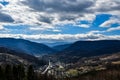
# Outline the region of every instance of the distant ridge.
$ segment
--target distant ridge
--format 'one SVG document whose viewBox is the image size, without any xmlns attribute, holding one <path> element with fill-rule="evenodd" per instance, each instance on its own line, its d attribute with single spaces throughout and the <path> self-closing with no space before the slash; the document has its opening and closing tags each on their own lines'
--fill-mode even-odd
<svg viewBox="0 0 120 80">
<path fill-rule="evenodd" d="M 101 40 L 99 41 L 78 41 L 72 44 L 68 47 L 62 51 L 61 51 L 54 56 L 58 57 L 60 59 L 65 60 L 63 61 L 72 60 L 74 58 L 79 59 L 81 57 L 87 57 L 96 56 L 108 54 L 112 54 L 120 52 L 120 40 Z"/>
<path fill-rule="evenodd" d="M 59 45 L 52 47 L 54 49 L 58 51 L 61 51 L 69 47 L 72 43 L 71 44 L 67 44 Z"/>
<path fill-rule="evenodd" d="M 41 43 L 37 43 L 22 39 L 7 38 L 0 38 L 0 47 L 6 47 L 6 48 L 14 50 L 18 52 L 22 52 L 33 55 L 40 55 L 47 54 L 51 54 L 57 52 L 55 50 Z"/>
<path fill-rule="evenodd" d="M 44 43 L 44 44 L 49 46 L 52 47 L 61 45 L 70 44 L 74 42 L 53 42 L 51 43 Z"/>
<path fill-rule="evenodd" d="M 90 56 L 95 55 L 108 54 L 118 52 L 120 51 L 120 40 L 100 40 L 98 41 L 78 41 L 74 43 L 69 47 L 64 50 L 63 52 L 68 52 L 68 54 L 73 55 L 71 54 L 70 53 L 74 52 L 74 54 L 81 56 Z"/>
<path fill-rule="evenodd" d="M 38 59 L 35 57 L 31 55 L 25 53 L 17 52 L 13 50 L 7 49 L 9 48 L 1 47 L 0 48 L 0 65 L 7 64 L 23 64 L 27 66 L 29 65 L 33 65 L 37 67 L 37 66 L 41 66 L 45 64 L 44 62 L 43 64 L 43 61 Z"/>
</svg>

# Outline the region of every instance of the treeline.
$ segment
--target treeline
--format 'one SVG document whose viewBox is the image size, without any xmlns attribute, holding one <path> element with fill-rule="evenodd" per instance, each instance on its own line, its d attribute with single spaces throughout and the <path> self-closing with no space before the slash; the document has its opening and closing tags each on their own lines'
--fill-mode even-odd
<svg viewBox="0 0 120 80">
<path fill-rule="evenodd" d="M 105 66 L 108 68 L 106 70 L 100 71 L 96 71 L 94 70 L 85 74 L 77 76 L 78 77 L 67 77 L 67 76 L 63 78 L 57 79 L 55 77 L 55 76 L 44 74 L 45 75 L 41 74 L 40 73 L 40 72 L 34 70 L 33 66 L 31 65 L 27 67 L 25 67 L 22 65 L 12 65 L 14 66 L 10 65 L 6 65 L 4 66 L 0 66 L 0 80 L 116 80 L 120 80 L 120 65 L 109 65 Z"/>
<path fill-rule="evenodd" d="M 120 80 L 120 65 L 116 64 L 118 65 L 114 64 L 116 65 L 110 64 L 105 67 L 108 69 L 100 71 L 96 71 L 94 70 L 85 74 L 81 75 L 80 75 L 77 77 L 75 77 L 68 80 Z"/>
<path fill-rule="evenodd" d="M 42 75 L 40 73 L 36 72 L 35 71 L 32 65 L 30 65 L 30 66 L 25 68 L 23 65 L 6 65 L 4 66 L 0 66 L 0 80 L 54 80 L 56 79 L 52 76 L 47 76 L 46 74 Z"/>
<path fill-rule="evenodd" d="M 30 67 L 28 69 L 26 73 L 25 70 L 25 69 L 23 65 L 16 65 L 12 66 L 10 65 L 6 65 L 4 66 L 0 66 L 0 80 L 35 80 L 33 78 L 34 71 L 32 66 L 28 66 Z M 29 78 L 30 78 L 31 79 L 29 79 Z"/>
</svg>

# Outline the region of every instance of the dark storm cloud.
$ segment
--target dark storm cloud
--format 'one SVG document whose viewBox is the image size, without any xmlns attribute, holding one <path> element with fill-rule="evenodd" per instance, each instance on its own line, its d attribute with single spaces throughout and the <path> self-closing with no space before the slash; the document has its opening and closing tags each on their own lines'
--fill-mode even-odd
<svg viewBox="0 0 120 80">
<path fill-rule="evenodd" d="M 41 22 L 50 23 L 48 24 L 52 23 L 53 18 L 51 17 L 41 16 L 37 19 Z"/>
<path fill-rule="evenodd" d="M 94 2 L 89 0 L 27 0 L 22 3 L 29 5 L 29 7 L 33 8 L 34 10 L 41 11 L 57 12 L 68 12 L 72 13 L 81 12 L 86 12 L 87 11 L 87 7 L 88 8 L 94 4 Z"/>
<path fill-rule="evenodd" d="M 0 12 L 0 22 L 12 22 L 10 23 L 14 22 L 14 18 L 13 20 L 12 17 L 6 14 Z"/>
<path fill-rule="evenodd" d="M 111 0 L 111 2 L 106 2 L 108 3 L 105 2 L 100 5 L 102 6 L 97 9 L 96 10 L 96 11 L 101 12 L 116 11 L 120 11 L 120 0 Z"/>
<path fill-rule="evenodd" d="M 62 21 L 67 20 L 72 21 L 70 20 L 74 20 L 79 16 L 69 15 L 71 16 L 67 15 L 62 15 L 64 16 L 61 16 L 59 20 Z"/>
<path fill-rule="evenodd" d="M 120 3 L 119 6 L 107 8 L 103 8 L 97 9 L 98 12 L 102 12 L 115 11 L 120 10 Z"/>
</svg>

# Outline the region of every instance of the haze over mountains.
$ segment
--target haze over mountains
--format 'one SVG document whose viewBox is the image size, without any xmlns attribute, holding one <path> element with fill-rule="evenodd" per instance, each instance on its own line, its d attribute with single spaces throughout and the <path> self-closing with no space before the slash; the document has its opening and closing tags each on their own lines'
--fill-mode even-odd
<svg viewBox="0 0 120 80">
<path fill-rule="evenodd" d="M 46 45 L 50 47 L 55 47 L 56 46 L 68 44 L 72 44 L 72 42 L 54 42 L 52 43 L 43 43 Z"/>
<path fill-rule="evenodd" d="M 61 51 L 69 47 L 72 43 L 70 44 L 71 43 L 67 44 L 63 44 L 54 46 L 52 48 L 58 51 Z"/>
<path fill-rule="evenodd" d="M 8 49 L 14 50 L 18 52 L 23 52 L 28 54 L 35 55 L 50 54 L 56 52 L 55 50 L 41 43 L 37 43 L 26 40 L 20 39 L 6 38 L 0 38 L 0 46 L 3 47 L 10 48 Z"/>
<path fill-rule="evenodd" d="M 109 40 L 93 41 L 78 41 L 74 43 L 55 46 L 53 47 L 46 46 L 45 44 L 32 42 L 27 40 L 20 39 L 6 38 L 0 38 L 0 49 L 2 52 L 2 49 L 6 49 L 8 51 L 12 52 L 12 54 L 13 56 L 13 53 L 15 53 L 14 55 L 20 56 L 21 58 L 20 52 L 23 55 L 23 54 L 27 55 L 28 54 L 27 58 L 30 54 L 32 56 L 41 55 L 39 56 L 46 55 L 54 56 L 54 58 L 62 59 L 64 60 L 75 59 L 73 58 L 77 59 L 81 57 L 87 57 L 103 55 L 107 54 L 111 54 L 120 52 L 120 41 L 118 40 Z M 25 56 L 21 56 L 23 57 Z"/>
<path fill-rule="evenodd" d="M 72 44 L 67 48 L 64 50 L 63 49 L 63 54 L 64 52 L 68 55 L 72 55 L 83 56 L 93 56 L 97 55 L 108 54 L 115 53 L 120 51 L 120 41 L 116 40 L 103 40 L 99 41 L 78 41 Z"/>
<path fill-rule="evenodd" d="M 2 47 L 0 47 L 0 65 L 9 64 L 16 65 L 20 64 L 24 64 L 25 66 L 32 65 L 37 66 L 35 67 L 40 66 L 41 66 L 45 64 L 42 60 L 40 60 L 37 58 L 31 55 L 25 53 L 12 50 L 8 48 Z"/>
<path fill-rule="evenodd" d="M 70 61 L 74 60 L 76 61 L 76 60 L 81 58 L 84 57 L 101 56 L 100 55 L 112 54 L 120 52 L 120 41 L 118 40 L 102 40 L 100 41 L 78 41 L 72 44 L 68 47 L 62 51 L 61 51 L 57 54 L 55 55 L 61 60 L 65 61 L 72 60 Z"/>
</svg>

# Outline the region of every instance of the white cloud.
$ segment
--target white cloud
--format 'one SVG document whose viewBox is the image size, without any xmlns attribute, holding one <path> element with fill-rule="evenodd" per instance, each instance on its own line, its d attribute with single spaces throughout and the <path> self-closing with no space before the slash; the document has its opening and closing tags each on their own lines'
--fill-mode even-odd
<svg viewBox="0 0 120 80">
<path fill-rule="evenodd" d="M 40 28 L 41 30 L 41 27 L 41 26 L 45 26 L 43 27 L 42 28 L 48 29 L 46 28 L 54 28 L 54 26 L 58 25 L 62 25 L 71 23 L 72 24 L 76 24 L 76 21 L 83 20 L 89 20 L 87 21 L 93 20 L 94 17 L 95 19 L 95 15 L 90 13 L 85 14 L 86 10 L 85 10 L 87 7 L 92 5 L 93 3 L 93 1 L 91 0 L 81 1 L 83 0 L 76 0 L 76 1 L 71 3 L 71 0 L 69 1 L 70 0 L 64 1 L 65 0 L 59 1 L 54 0 L 48 1 L 44 0 L 45 5 L 40 5 L 38 4 L 42 4 L 38 2 L 42 2 L 41 0 L 13 0 L 11 1 L 12 0 L 7 0 L 9 3 L 10 4 L 6 6 L 1 9 L 1 12 L 3 12 L 9 15 L 15 20 L 14 23 L 17 24 L 29 25 L 28 24 L 31 26 L 40 26 L 39 30 Z M 48 5 L 52 5 L 50 6 L 54 8 L 57 10 L 52 12 L 49 12 L 49 9 L 50 11 L 49 7 L 46 9 L 48 10 L 35 10 L 37 11 L 33 10 L 41 7 L 39 6 L 45 6 L 47 7 Z M 65 10 L 61 8 L 57 9 L 55 8 L 58 8 L 53 6 L 55 1 L 56 3 L 64 5 L 66 5 L 66 9 Z M 79 9 L 76 4 L 81 4 L 81 6 Z M 34 5 L 32 4 L 37 1 L 38 3 Z M 72 7 L 76 10 L 75 11 L 71 9 Z M 86 4 L 87 1 L 90 4 Z M 33 7 L 29 6 L 31 5 L 35 7 Z M 69 10 L 69 12 L 65 12 L 68 10 Z M 60 7 L 61 7 L 63 6 L 58 6 Z M 68 9 L 67 7 L 68 4 Z M 59 5 L 55 5 L 57 6 Z M 63 14 L 62 12 L 63 10 Z M 37 28 L 36 30 L 38 30 Z"/>
<path fill-rule="evenodd" d="M 50 41 L 54 41 L 52 42 L 57 41 L 71 41 L 86 40 L 105 40 L 109 39 L 107 40 L 111 39 L 115 40 L 114 39 L 120 40 L 120 35 L 110 35 L 108 36 L 101 34 L 85 33 L 87 34 L 40 34 L 32 35 L 18 34 L 0 34 L 0 38 L 4 37 L 9 38 L 13 37 L 11 38 L 15 37 L 13 38 L 19 38 L 31 40 L 35 40 L 33 41 L 39 40 L 40 43 L 43 39 L 43 42 L 47 41 L 45 40 Z"/>
<path fill-rule="evenodd" d="M 61 32 L 61 30 L 55 29 L 51 31 L 55 32 Z"/>
<path fill-rule="evenodd" d="M 116 31 L 116 30 L 120 30 L 120 26 L 116 27 L 113 27 L 108 29 L 107 32 Z"/>
<path fill-rule="evenodd" d="M 101 23 L 100 27 L 112 27 L 112 24 L 119 24 L 120 26 L 120 18 L 112 17 L 110 19 L 106 21 L 102 24 Z"/>
<path fill-rule="evenodd" d="M 5 13 L 10 15 L 15 21 L 14 23 L 20 23 L 34 26 L 37 25 L 42 25 L 48 27 L 48 25 L 52 26 L 53 27 L 57 24 L 66 24 L 70 23 L 75 24 L 76 21 L 83 20 L 93 21 L 95 18 L 96 12 L 103 12 L 102 10 L 103 8 L 104 12 L 109 12 L 114 10 L 115 7 L 115 10 L 119 9 L 119 1 L 115 0 L 95 0 L 97 1 L 91 0 L 84 0 L 86 1 L 79 0 L 75 0 L 74 2 L 71 0 L 59 0 L 61 1 L 52 0 L 48 1 L 48 0 L 15 0 L 7 0 L 9 3 L 10 4 L 0 10 Z M 63 5 L 61 6 L 57 5 L 59 4 Z M 112 12 L 109 14 L 113 14 Z M 56 4 L 53 3 L 57 2 L 56 3 Z M 102 7 L 105 6 L 104 8 Z M 45 4 L 42 4 L 43 3 Z M 53 12 L 50 12 L 51 11 Z"/>
<path fill-rule="evenodd" d="M 0 25 L 0 30 L 3 30 L 4 28 L 4 27 Z"/>
<path fill-rule="evenodd" d="M 6 1 L 7 2 L 9 0 L 0 0 L 2 2 Z"/>
<path fill-rule="evenodd" d="M 118 0 L 96 0 L 95 3 L 96 1 L 95 6 L 92 7 L 94 11 L 95 10 L 98 12 L 104 12 L 115 11 L 120 10 L 119 8 L 120 6 L 120 1 Z"/>
<path fill-rule="evenodd" d="M 83 28 L 89 28 L 91 26 L 87 24 L 81 24 L 79 25 L 73 25 L 75 26 Z"/>
<path fill-rule="evenodd" d="M 3 8 L 2 7 L 2 12 L 4 12 L 10 15 L 15 21 L 15 23 L 20 23 L 32 25 L 47 25 L 54 26 L 58 23 L 63 23 L 63 25 L 66 21 L 66 25 L 68 23 L 75 23 L 76 21 L 83 20 L 93 21 L 95 17 L 96 13 L 96 11 L 99 12 L 98 9 L 103 9 L 111 7 L 115 7 L 117 8 L 119 3 L 118 2 L 120 1 L 112 0 L 106 0 L 108 1 L 102 0 L 96 0 L 98 1 L 90 0 L 83 1 L 81 0 L 77 0 L 73 2 L 74 1 L 68 0 L 59 0 L 61 1 L 52 0 L 48 1 L 44 0 L 12 0 L 7 0 L 9 3 L 10 4 Z M 64 6 L 60 6 L 57 4 L 60 4 Z M 52 13 L 48 11 L 50 11 L 51 9 Z M 53 3 L 57 2 L 56 3 L 56 4 Z M 105 6 L 105 8 L 102 7 Z M 95 9 L 94 10 L 94 11 L 91 10 Z M 49 23 L 50 21 L 52 23 Z M 40 4 L 43 3 L 45 4 Z M 110 11 L 112 10 L 111 8 Z M 47 21 L 48 23 L 46 23 Z M 63 7 L 65 8 L 62 8 Z"/>
<path fill-rule="evenodd" d="M 30 27 L 30 30 L 35 30 L 35 31 L 37 30 L 41 31 L 46 29 L 45 28 L 37 27 Z"/>
<path fill-rule="evenodd" d="M 94 20 L 97 14 L 107 13 L 113 15 L 117 16 L 119 18 L 111 18 L 110 20 L 106 21 L 102 24 L 101 23 L 101 27 L 107 27 L 112 26 L 110 25 L 116 23 L 120 24 L 120 18 L 119 14 L 120 10 L 120 1 L 118 0 L 73 0 L 75 1 L 71 0 L 6 0 L 10 3 L 8 5 L 4 6 L 1 4 L 0 5 L 0 13 L 4 13 L 6 18 L 6 16 L 14 20 L 14 21 L 9 22 L 9 21 L 6 22 L 2 19 L 0 23 L 0 30 L 4 29 L 3 25 L 30 25 L 28 32 L 31 31 L 44 31 L 49 29 L 53 31 L 54 32 L 59 32 L 61 31 L 56 28 L 57 26 L 55 25 L 60 25 L 71 24 L 77 26 L 75 27 L 89 28 L 92 23 Z M 31 35 L 21 34 L 0 34 L 0 37 L 10 37 L 28 39 L 39 39 L 64 40 L 85 40 L 108 39 L 112 39 L 118 38 L 119 40 L 119 36 L 107 36 L 101 34 L 102 32 L 106 32 L 104 31 L 92 31 L 94 32 L 83 34 L 51 34 L 40 34 L 32 33 Z M 84 20 L 89 22 L 89 24 L 79 24 L 76 22 L 82 21 L 80 20 Z M 118 27 L 114 28 L 112 28 L 107 30 L 108 32 L 110 31 L 117 30 L 120 28 Z M 37 35 L 32 35 L 35 34 Z M 0 0 L 2 1 L 4 0 Z M 116 37 L 114 38 L 112 37 Z M 43 3 L 45 4 L 42 4 Z"/>
<path fill-rule="evenodd" d="M 4 7 L 0 2 L 0 9 L 2 9 Z"/>
</svg>

